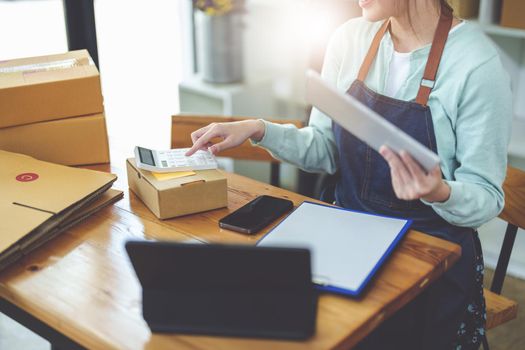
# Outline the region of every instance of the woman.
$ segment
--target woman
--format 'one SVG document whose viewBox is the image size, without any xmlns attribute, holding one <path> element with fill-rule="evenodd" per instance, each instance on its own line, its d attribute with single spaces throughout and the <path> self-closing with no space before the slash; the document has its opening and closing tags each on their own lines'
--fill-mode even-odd
<svg viewBox="0 0 525 350">
<path fill-rule="evenodd" d="M 188 155 L 201 148 L 208 148 L 214 153 L 240 144 L 249 138 L 256 144 L 266 148 L 276 157 L 310 171 L 339 172 L 340 176 L 334 190 L 336 204 L 343 207 L 385 215 L 414 218 L 413 228 L 460 244 L 462 248 L 462 257 L 443 277 L 364 340 L 358 347 L 376 349 L 477 349 L 484 334 L 485 310 L 482 285 L 483 277 L 483 263 L 476 228 L 499 214 L 504 204 L 502 185 L 505 175 L 512 110 L 510 83 L 495 48 L 475 26 L 455 18 L 445 0 L 359 0 L 364 17 L 351 20 L 339 28 L 330 41 L 321 75 L 340 90 L 349 93 L 440 155 L 441 165 L 426 174 L 407 152 L 395 153 L 385 147 L 376 152 L 314 109 L 308 127 L 298 129 L 291 125 L 282 126 L 259 120 L 210 125 L 191 134 L 194 144 Z M 222 136 L 222 142 L 212 145 L 210 139 Z"/>
</svg>

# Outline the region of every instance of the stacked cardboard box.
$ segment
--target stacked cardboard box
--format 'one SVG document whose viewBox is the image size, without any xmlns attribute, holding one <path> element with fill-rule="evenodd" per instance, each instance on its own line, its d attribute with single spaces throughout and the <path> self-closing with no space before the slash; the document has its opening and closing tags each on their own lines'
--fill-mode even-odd
<svg viewBox="0 0 525 350">
<path fill-rule="evenodd" d="M 85 49 L 61 54 L 4 61 L 0 61 L 0 149 L 29 155 L 38 159 L 66 165 L 79 165 L 103 163 L 109 162 L 109 151 L 99 72 Z"/>
</svg>

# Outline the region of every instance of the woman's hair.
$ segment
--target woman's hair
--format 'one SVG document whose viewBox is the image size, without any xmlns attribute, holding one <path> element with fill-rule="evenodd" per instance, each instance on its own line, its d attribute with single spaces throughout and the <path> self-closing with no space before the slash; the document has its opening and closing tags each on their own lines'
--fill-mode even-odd
<svg viewBox="0 0 525 350">
<path fill-rule="evenodd" d="M 448 9 L 452 10 L 452 8 L 449 3 L 448 0 L 434 0 L 436 4 L 435 4 L 438 11 L 441 11 L 441 8 L 444 7 L 448 8 Z M 410 11 L 411 9 L 410 2 L 412 2 L 414 3 L 414 7 L 417 7 L 417 4 L 418 0 L 405 0 L 407 5 L 407 10 Z"/>
<path fill-rule="evenodd" d="M 451 6 L 448 2 L 448 0 L 439 0 L 440 5 L 446 7 L 452 11 L 453 11 L 452 7 Z"/>
<path fill-rule="evenodd" d="M 436 8 L 439 12 L 440 14 L 442 6 L 443 7 L 445 7 L 453 11 L 453 10 L 448 1 L 449 0 L 434 0 L 436 4 Z M 406 6 L 408 13 L 408 18 L 413 30 L 415 31 L 415 30 L 411 22 L 411 15 L 410 11 L 412 10 L 410 4 L 412 1 L 414 4 L 414 8 L 417 8 L 417 4 L 418 0 L 403 0 L 406 2 Z M 397 0 L 400 1 L 404 1 L 402 0 Z"/>
</svg>

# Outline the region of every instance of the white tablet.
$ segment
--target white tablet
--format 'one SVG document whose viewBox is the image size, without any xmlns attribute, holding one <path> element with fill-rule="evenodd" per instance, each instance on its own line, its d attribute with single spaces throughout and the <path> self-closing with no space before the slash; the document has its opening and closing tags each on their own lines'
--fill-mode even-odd
<svg viewBox="0 0 525 350">
<path fill-rule="evenodd" d="M 403 150 L 407 152 L 428 172 L 435 168 L 440 162 L 439 156 L 397 127 L 350 95 L 346 94 L 340 92 L 323 80 L 317 72 L 310 70 L 307 73 L 307 101 L 329 117 L 335 122 L 377 151 L 384 144 L 394 151 L 398 153 Z"/>
</svg>

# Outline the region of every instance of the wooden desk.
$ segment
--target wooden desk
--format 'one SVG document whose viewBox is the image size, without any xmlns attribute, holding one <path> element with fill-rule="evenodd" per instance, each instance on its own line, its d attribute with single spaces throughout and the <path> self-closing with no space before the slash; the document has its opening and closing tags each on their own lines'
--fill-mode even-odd
<svg viewBox="0 0 525 350">
<path fill-rule="evenodd" d="M 246 236 L 218 228 L 217 220 L 260 194 L 267 194 L 291 199 L 296 205 L 309 198 L 237 175 L 228 174 L 228 208 L 160 222 L 133 194 L 128 192 L 123 159 L 119 159 L 110 170 L 120 175 L 115 187 L 126 191 L 125 198 L 112 207 L 106 209 L 50 242 L 0 275 L 0 310 L 16 318 L 22 323 L 47 337 L 58 347 L 70 348 L 76 344 L 92 349 L 325 349 L 351 347 L 387 318 L 418 294 L 457 260 L 460 255 L 460 246 L 411 230 L 359 301 L 333 295 L 320 296 L 316 336 L 307 342 L 277 341 L 201 336 L 159 335 L 151 333 L 141 315 L 141 291 L 124 249 L 124 242 L 129 239 L 148 238 L 182 241 L 192 239 L 203 241 L 254 244 L 264 232 L 256 236 Z M 108 171 L 110 166 L 96 166 L 91 168 Z"/>
</svg>

